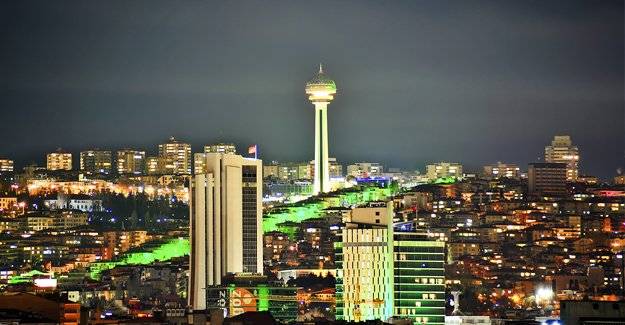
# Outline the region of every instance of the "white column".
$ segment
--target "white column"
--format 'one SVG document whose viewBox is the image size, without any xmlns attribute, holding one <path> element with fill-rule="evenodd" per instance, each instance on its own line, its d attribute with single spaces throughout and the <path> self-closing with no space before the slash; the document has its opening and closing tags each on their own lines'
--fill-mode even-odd
<svg viewBox="0 0 625 325">
<path fill-rule="evenodd" d="M 315 141 L 314 172 L 313 191 L 313 195 L 318 194 L 321 190 L 321 178 L 320 180 L 321 170 L 320 168 L 321 164 L 321 136 L 321 122 L 320 113 L 322 109 L 322 105 L 319 103 L 314 103 L 315 107 Z"/>
<path fill-rule="evenodd" d="M 191 267 L 191 288 L 192 292 L 190 296 L 190 304 L 194 310 L 206 310 L 206 273 L 202 271 L 206 268 L 206 247 L 205 224 L 206 220 L 204 217 L 206 202 L 202 199 L 205 197 L 206 185 L 206 175 L 201 174 L 195 176 L 193 183 L 194 199 L 191 203 L 191 208 L 190 212 L 192 220 L 191 238 L 190 239 L 192 247 Z"/>
<path fill-rule="evenodd" d="M 322 154 L 322 162 L 323 174 L 322 185 L 321 192 L 328 192 L 331 190 L 330 185 L 329 169 L 328 140 L 328 134 L 327 111 L 327 103 L 324 103 L 324 106 L 322 110 L 322 149 L 323 147 Z"/>
</svg>

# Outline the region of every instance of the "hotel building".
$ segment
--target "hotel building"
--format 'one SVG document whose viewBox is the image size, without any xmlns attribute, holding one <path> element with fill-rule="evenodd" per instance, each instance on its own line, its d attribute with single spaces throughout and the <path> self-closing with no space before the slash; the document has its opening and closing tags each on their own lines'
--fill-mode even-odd
<svg viewBox="0 0 625 325">
<path fill-rule="evenodd" d="M 191 182 L 191 200 L 190 205 L 191 227 L 190 234 L 191 240 L 189 302 L 194 311 L 205 311 L 207 307 L 207 287 L 221 285 L 223 277 L 229 273 L 263 273 L 262 228 L 262 161 L 231 154 L 207 153 L 203 170 L 197 170 Z"/>
<path fill-rule="evenodd" d="M 339 234 L 334 246 L 337 271 L 336 284 L 336 319 L 351 322 L 356 322 L 379 319 L 386 322 L 391 318 L 400 318 L 409 319 L 415 323 L 444 324 L 445 310 L 445 277 L 444 273 L 445 245 L 444 241 L 434 241 L 419 233 L 399 232 L 395 230 L 392 223 L 393 211 L 392 204 L 378 202 L 353 209 L 345 219 L 345 225 Z"/>
</svg>

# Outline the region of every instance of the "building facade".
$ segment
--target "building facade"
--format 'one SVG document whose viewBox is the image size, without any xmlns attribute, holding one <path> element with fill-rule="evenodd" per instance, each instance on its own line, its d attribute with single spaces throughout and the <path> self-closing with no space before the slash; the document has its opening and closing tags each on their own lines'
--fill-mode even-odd
<svg viewBox="0 0 625 325">
<path fill-rule="evenodd" d="M 562 163 L 566 164 L 566 175 L 567 181 L 576 181 L 579 174 L 579 161 L 580 159 L 578 147 L 573 145 L 570 136 L 555 136 L 550 145 L 545 147 L 545 162 L 550 163 Z"/>
<path fill-rule="evenodd" d="M 194 310 L 207 310 L 207 287 L 221 284 L 224 276 L 229 273 L 263 273 L 262 237 L 262 161 L 255 159 L 248 159 L 238 155 L 211 153 L 206 153 L 205 170 L 196 173 L 192 179 L 190 208 L 191 224 L 191 271 L 189 291 L 189 302 Z"/>
<path fill-rule="evenodd" d="M 355 163 L 347 166 L 347 176 L 353 176 L 358 178 L 369 177 L 381 176 L 383 173 L 383 166 L 378 163 L 360 162 L 362 163 Z"/>
<path fill-rule="evenodd" d="M 159 157 L 162 157 L 166 159 L 165 166 L 171 164 L 172 170 L 172 174 L 178 175 L 187 174 L 191 174 L 192 159 L 191 148 L 190 144 L 178 141 L 172 136 L 167 143 L 161 144 L 159 146 Z"/>
<path fill-rule="evenodd" d="M 131 174 L 136 175 L 144 173 L 146 166 L 146 158 L 145 151 L 142 151 L 130 149 L 124 149 L 117 152 L 117 170 L 118 174 Z"/>
<path fill-rule="evenodd" d="M 462 178 L 463 174 L 463 167 L 460 163 L 438 162 L 440 163 L 430 164 L 426 166 L 426 174 L 429 181 L 434 181 L 440 178 L 445 178 L 452 177 L 457 179 Z"/>
<path fill-rule="evenodd" d="M 353 209 L 345 219 L 345 225 L 339 234 L 334 245 L 337 271 L 336 281 L 336 319 L 351 322 L 374 320 L 387 321 L 392 318 L 404 318 L 416 323 L 444 324 L 445 312 L 445 277 L 444 272 L 445 250 L 445 242 L 429 240 L 426 235 L 417 233 L 396 231 L 392 225 L 393 209 L 391 202 L 371 205 Z"/>
<path fill-rule="evenodd" d="M 72 154 L 70 153 L 64 152 L 59 149 L 57 152 L 47 154 L 47 169 L 52 171 L 61 170 L 68 170 L 66 171 L 72 170 Z"/>
<path fill-rule="evenodd" d="M 518 165 L 512 164 L 507 164 L 499 162 L 496 164 L 483 166 L 483 174 L 485 178 L 490 179 L 509 178 L 516 179 L 520 179 L 520 169 Z"/>
<path fill-rule="evenodd" d="M 232 154 L 236 154 L 236 146 L 232 143 L 216 143 L 218 144 L 213 144 L 204 146 L 204 153 L 215 153 Z"/>
<path fill-rule="evenodd" d="M 561 163 L 534 163 L 529 164 L 528 173 L 528 189 L 529 195 L 538 196 L 564 196 L 567 192 L 566 181 L 567 183 L 567 164 Z"/>
<path fill-rule="evenodd" d="M 0 172 L 13 172 L 14 170 L 14 161 L 9 159 L 0 159 Z"/>
<path fill-rule="evenodd" d="M 80 152 L 80 170 L 88 174 L 110 174 L 112 170 L 112 156 L 111 151 L 101 150 L 89 150 Z"/>
</svg>

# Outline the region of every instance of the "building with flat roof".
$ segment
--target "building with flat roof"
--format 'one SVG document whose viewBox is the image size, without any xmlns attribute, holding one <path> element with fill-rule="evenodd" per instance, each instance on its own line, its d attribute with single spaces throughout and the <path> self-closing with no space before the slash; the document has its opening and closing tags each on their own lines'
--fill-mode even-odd
<svg viewBox="0 0 625 325">
<path fill-rule="evenodd" d="M 462 178 L 463 174 L 463 167 L 460 163 L 438 162 L 440 163 L 430 164 L 426 166 L 426 174 L 429 181 L 434 181 L 440 178 L 445 178 L 452 177 L 457 179 Z"/>
<path fill-rule="evenodd" d="M 240 273 L 238 274 L 232 274 L 224 278 L 224 282 L 218 286 L 212 286 L 207 289 L 207 306 L 208 310 L 220 310 L 228 317 L 234 317 L 249 312 L 259 312 L 268 311 L 276 319 L 282 322 L 292 322 L 296 321 L 298 313 L 299 303 L 297 296 L 298 287 L 290 286 L 286 286 L 280 281 L 271 281 L 265 276 L 254 274 Z"/>
<path fill-rule="evenodd" d="M 528 189 L 529 195 L 538 196 L 550 196 L 561 197 L 566 195 L 567 191 L 566 183 L 567 181 L 567 165 L 563 163 L 530 163 L 528 170 Z"/>
<path fill-rule="evenodd" d="M 0 159 L 0 172 L 10 172 L 14 171 L 14 161 L 9 159 Z"/>
<path fill-rule="evenodd" d="M 236 154 L 236 146 L 232 143 L 217 143 L 215 144 L 205 145 L 204 148 L 204 153 L 215 153 L 232 154 Z"/>
<path fill-rule="evenodd" d="M 124 149 L 117 151 L 117 170 L 118 174 L 122 175 L 126 174 L 130 174 L 134 175 L 143 174 L 146 168 L 146 156 L 145 151 L 136 150 L 132 149 Z"/>
<path fill-rule="evenodd" d="M 168 165 L 171 165 L 171 174 L 180 175 L 187 174 L 191 174 L 192 159 L 191 148 L 190 144 L 178 141 L 174 137 L 170 137 L 169 141 L 163 144 L 159 144 L 159 157 L 160 157 L 165 159 L 165 167 L 162 173 L 169 174 L 169 170 Z"/>
<path fill-rule="evenodd" d="M 80 151 L 80 170 L 88 174 L 110 174 L 112 170 L 112 156 L 111 151 L 105 150 L 89 150 L 85 151 Z"/>
<path fill-rule="evenodd" d="M 566 177 L 567 181 L 576 181 L 579 173 L 579 164 L 580 156 L 578 147 L 573 145 L 570 136 L 566 135 L 556 135 L 549 146 L 545 146 L 545 162 L 550 163 L 562 163 L 566 164 Z"/>
<path fill-rule="evenodd" d="M 196 171 L 191 183 L 190 215 L 191 219 L 190 234 L 191 240 L 189 302 L 195 312 L 207 309 L 207 287 L 221 285 L 223 277 L 229 273 L 263 273 L 262 210 L 262 161 L 231 154 L 207 153 L 203 171 Z"/>
<path fill-rule="evenodd" d="M 62 151 L 62 149 L 58 149 L 56 152 L 47 154 L 46 158 L 47 160 L 47 169 L 52 171 L 61 170 L 68 170 L 66 171 L 72 170 L 72 154 L 67 152 Z"/>
<path fill-rule="evenodd" d="M 445 242 L 429 240 L 425 234 L 396 231 L 392 223 L 393 211 L 392 202 L 372 204 L 354 209 L 345 217 L 345 224 L 337 236 L 337 240 L 334 245 L 337 271 L 336 280 L 336 319 L 351 322 L 374 320 L 386 321 L 399 318 L 408 319 L 415 323 L 445 324 L 445 276 L 444 272 L 445 250 Z"/>
<path fill-rule="evenodd" d="M 351 164 L 346 167 L 346 172 L 348 176 L 353 176 L 359 178 L 379 176 L 383 175 L 383 166 L 379 163 L 361 162 L 357 163 Z"/>
<path fill-rule="evenodd" d="M 499 162 L 496 164 L 483 166 L 483 174 L 485 178 L 490 179 L 509 178 L 516 179 L 520 178 L 520 169 L 518 165 L 514 164 L 507 164 Z"/>
</svg>

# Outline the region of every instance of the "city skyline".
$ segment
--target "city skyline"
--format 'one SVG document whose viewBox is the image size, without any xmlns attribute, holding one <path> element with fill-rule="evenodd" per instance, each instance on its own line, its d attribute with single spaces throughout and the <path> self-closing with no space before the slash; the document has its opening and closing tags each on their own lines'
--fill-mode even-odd
<svg viewBox="0 0 625 325">
<path fill-rule="evenodd" d="M 0 323 L 75 324 L 352 324 L 515 325 L 625 324 L 625 86 L 625 0 L 500 0 L 377 0 L 313 1 L 255 0 L 171 2 L 166 0 L 33 2 L 0 2 L 0 106 L 2 110 L 0 157 Z"/>
<path fill-rule="evenodd" d="M 233 141 L 241 148 L 257 142 L 264 160 L 297 161 L 311 160 L 313 149 L 310 104 L 300 90 L 321 60 L 341 86 L 329 121 L 331 155 L 342 162 L 379 161 L 389 166 L 416 170 L 433 161 L 457 161 L 474 170 L 497 161 L 512 162 L 524 166 L 541 158 L 544 147 L 556 134 L 569 134 L 581 152 L 580 171 L 609 180 L 623 165 L 623 55 L 622 2 L 607 2 L 597 5 L 561 3 L 501 4 L 483 3 L 480 10 L 463 4 L 398 2 L 391 5 L 367 2 L 336 5 L 326 13 L 323 4 L 289 4 L 283 7 L 287 17 L 300 17 L 294 21 L 257 4 L 219 3 L 178 7 L 156 2 L 146 12 L 141 5 L 124 8 L 125 14 L 117 14 L 116 4 L 100 4 L 93 7 L 71 6 L 61 12 L 42 3 L 39 11 L 22 4 L 3 4 L 8 27 L 3 33 L 7 46 L 3 65 L 8 81 L 0 96 L 9 123 L 0 130 L 7 142 L 0 150 L 0 156 L 15 159 L 18 167 L 33 161 L 42 164 L 42 154 L 60 147 L 75 153 L 94 147 L 115 150 L 126 146 L 149 149 L 171 135 L 199 147 L 210 142 Z M 452 20 L 444 13 L 450 10 L 458 13 Z M 154 30 L 164 33 L 158 38 L 152 37 Z M 381 7 L 390 14 L 376 14 Z M 280 24 L 264 24 L 277 19 Z"/>
</svg>

